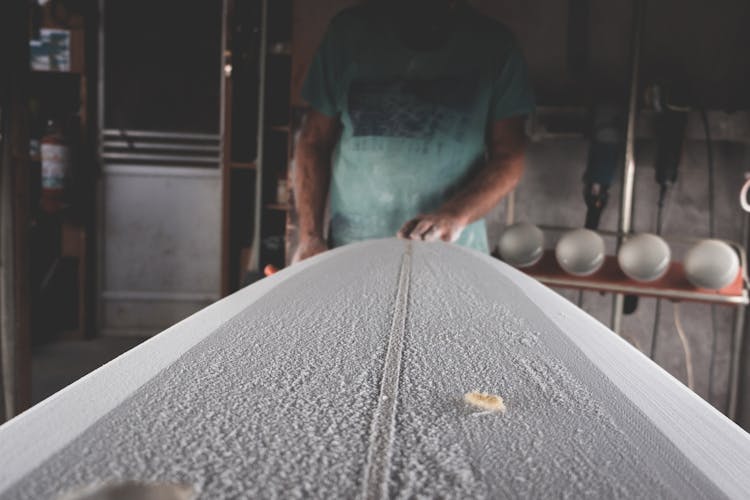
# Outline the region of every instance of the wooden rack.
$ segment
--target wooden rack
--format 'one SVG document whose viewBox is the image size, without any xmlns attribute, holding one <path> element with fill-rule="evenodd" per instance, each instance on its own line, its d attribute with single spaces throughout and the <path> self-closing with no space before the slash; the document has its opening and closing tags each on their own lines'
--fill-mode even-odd
<svg viewBox="0 0 750 500">
<path fill-rule="evenodd" d="M 582 277 L 568 274 L 558 264 L 553 250 L 547 250 L 538 264 L 521 270 L 548 286 L 558 287 L 661 298 L 677 301 L 690 301 L 724 305 L 748 305 L 748 291 L 744 288 L 744 269 L 740 272 L 732 284 L 720 290 L 711 290 L 695 288 L 687 279 L 681 262 L 672 262 L 663 278 L 647 283 L 637 282 L 627 277 L 619 267 L 616 256 L 607 256 L 601 269 L 590 276 Z"/>
<path fill-rule="evenodd" d="M 566 273 L 557 262 L 554 250 L 546 250 L 539 262 L 532 266 L 520 270 L 549 286 L 554 287 L 595 291 L 623 295 L 631 295 L 671 300 L 677 302 L 686 301 L 735 307 L 734 323 L 730 350 L 729 401 L 726 415 L 734 420 L 737 414 L 743 361 L 742 354 L 746 308 L 750 302 L 748 293 L 747 260 L 747 252 L 743 246 L 731 241 L 725 241 L 737 252 L 740 262 L 740 270 L 734 281 L 726 287 L 719 290 L 712 290 L 696 288 L 687 279 L 682 262 L 672 261 L 663 278 L 647 283 L 636 282 L 627 277 L 620 268 L 616 256 L 606 256 L 603 265 L 597 272 L 585 277 L 576 276 Z M 689 244 L 697 243 L 698 239 L 669 237 L 665 240 L 672 243 Z M 546 232 L 564 232 L 575 228 L 543 225 L 539 228 Z M 600 235 L 620 240 L 629 235 L 614 231 L 600 231 Z"/>
</svg>

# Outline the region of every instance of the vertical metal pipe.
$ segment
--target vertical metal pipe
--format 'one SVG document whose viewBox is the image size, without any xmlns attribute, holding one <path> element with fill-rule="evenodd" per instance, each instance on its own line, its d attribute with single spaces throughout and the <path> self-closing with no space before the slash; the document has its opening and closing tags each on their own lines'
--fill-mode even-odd
<svg viewBox="0 0 750 500">
<path fill-rule="evenodd" d="M 631 76 L 626 139 L 625 163 L 622 176 L 619 222 L 619 232 L 624 235 L 631 231 L 635 174 L 636 165 L 635 160 L 635 130 L 638 111 L 638 92 L 639 88 L 641 44 L 645 15 L 646 0 L 634 0 L 633 23 L 631 54 Z M 612 328 L 616 333 L 620 334 L 623 312 L 624 298 L 623 294 L 616 294 L 613 301 L 612 322 Z M 617 243 L 618 249 L 622 241 L 622 236 L 620 236 Z"/>
<path fill-rule="evenodd" d="M 745 369 L 746 351 L 748 346 L 745 345 L 745 319 L 747 311 L 747 306 L 737 306 L 735 315 L 731 349 L 727 412 L 727 416 L 732 420 L 736 422 L 740 419 L 747 421 L 748 416 L 743 410 L 748 407 L 744 400 L 745 396 L 742 390 L 743 378 L 745 375 Z M 750 216 L 746 212 L 743 218 L 742 237 L 742 241 L 745 248 L 750 237 Z M 747 273 L 746 268 L 743 272 Z"/>
<path fill-rule="evenodd" d="M 263 210 L 263 182 L 264 160 L 265 113 L 267 65 L 268 51 L 268 0 L 263 0 L 262 4 L 261 35 L 260 41 L 259 70 L 258 115 L 256 174 L 255 208 L 253 234 L 252 251 L 250 263 L 250 268 L 256 271 L 260 269 L 261 236 L 261 229 Z"/>
<path fill-rule="evenodd" d="M 98 37 L 97 60 L 97 130 L 96 139 L 97 143 L 96 150 L 98 172 L 95 191 L 96 215 L 95 225 L 96 229 L 95 239 L 96 245 L 96 273 L 95 284 L 96 288 L 95 313 L 94 324 L 98 333 L 103 328 L 104 307 L 103 293 L 104 287 L 104 225 L 104 182 L 101 174 L 104 165 L 102 157 L 103 151 L 102 145 L 103 141 L 103 132 L 106 128 L 105 119 L 105 25 L 105 0 L 98 0 Z"/>
<path fill-rule="evenodd" d="M 744 345 L 744 323 L 746 308 L 743 306 L 737 306 L 732 339 L 730 367 L 730 382 L 727 415 L 733 421 L 737 420 L 740 392 L 740 380 L 742 373 L 742 357 Z"/>
</svg>

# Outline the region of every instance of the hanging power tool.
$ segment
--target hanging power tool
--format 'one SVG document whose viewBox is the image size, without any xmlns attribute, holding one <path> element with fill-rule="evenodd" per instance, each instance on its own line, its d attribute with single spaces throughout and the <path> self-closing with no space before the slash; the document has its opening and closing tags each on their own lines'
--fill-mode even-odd
<svg viewBox="0 0 750 500">
<path fill-rule="evenodd" d="M 655 180 L 660 187 L 657 210 L 657 224 L 656 231 L 660 235 L 662 231 L 662 214 L 664 205 L 669 188 L 676 182 L 679 165 L 681 161 L 688 115 L 683 108 L 678 108 L 668 103 L 667 96 L 664 96 L 662 87 L 655 85 L 650 88 L 651 105 L 657 113 L 655 121 L 655 142 L 656 146 L 654 166 L 655 170 Z"/>
<path fill-rule="evenodd" d="M 601 216 L 609 197 L 609 189 L 612 183 L 619 164 L 622 163 L 622 157 L 624 153 L 624 136 L 622 111 L 611 105 L 600 105 L 594 110 L 592 133 L 589 150 L 586 170 L 583 177 L 584 187 L 583 197 L 587 207 L 585 227 L 594 230 L 598 229 Z"/>
<path fill-rule="evenodd" d="M 659 186 L 659 195 L 657 204 L 656 233 L 660 235 L 663 230 L 663 214 L 665 202 L 670 188 L 674 185 L 677 179 L 679 165 L 681 161 L 689 109 L 677 107 L 669 103 L 669 96 L 664 95 L 663 88 L 659 85 L 653 85 L 646 90 L 646 100 L 657 113 L 655 120 L 655 157 L 654 164 L 656 181 Z M 652 359 L 656 351 L 661 313 L 661 300 L 657 299 L 655 309 L 651 343 L 649 355 Z"/>
<path fill-rule="evenodd" d="M 622 111 L 611 105 L 599 105 L 594 110 L 592 118 L 592 128 L 586 169 L 583 178 L 584 187 L 583 195 L 587 210 L 584 227 L 593 230 L 598 230 L 602 213 L 607 204 L 609 197 L 609 189 L 614 179 L 615 174 L 624 154 L 624 132 Z M 579 291 L 577 303 L 579 307 L 583 307 L 583 291 Z"/>
</svg>

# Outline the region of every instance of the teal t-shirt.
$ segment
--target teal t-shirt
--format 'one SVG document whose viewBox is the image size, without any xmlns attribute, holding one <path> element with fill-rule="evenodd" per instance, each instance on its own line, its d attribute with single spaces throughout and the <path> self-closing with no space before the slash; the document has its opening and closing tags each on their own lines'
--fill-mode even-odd
<svg viewBox="0 0 750 500">
<path fill-rule="evenodd" d="M 512 35 L 504 26 L 469 9 L 461 10 L 455 31 L 439 49 L 427 51 L 409 49 L 403 44 L 390 24 L 371 7 L 362 6 L 344 10 L 333 19 L 312 63 L 302 90 L 302 96 L 314 109 L 328 116 L 340 116 L 343 131 L 334 152 L 330 192 L 330 234 L 333 245 L 337 246 L 368 239 L 394 236 L 405 222 L 420 214 L 434 212 L 454 192 L 460 188 L 485 159 L 488 128 L 491 122 L 533 112 L 534 101 L 523 57 Z M 484 219 L 465 227 L 457 243 L 485 252 L 489 252 Z"/>
</svg>

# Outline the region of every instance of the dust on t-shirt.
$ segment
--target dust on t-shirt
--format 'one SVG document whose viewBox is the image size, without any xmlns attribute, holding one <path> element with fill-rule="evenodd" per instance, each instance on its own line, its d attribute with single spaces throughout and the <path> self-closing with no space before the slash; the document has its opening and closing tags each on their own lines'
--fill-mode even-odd
<svg viewBox="0 0 750 500">
<path fill-rule="evenodd" d="M 435 211 L 480 168 L 486 157 L 486 136 L 492 122 L 533 112 L 534 100 L 522 54 L 512 35 L 504 26 L 467 8 L 460 11 L 454 31 L 440 48 L 433 50 L 412 50 L 402 43 L 391 23 L 372 7 L 362 6 L 345 10 L 334 18 L 312 63 L 302 90 L 302 96 L 314 109 L 329 116 L 340 116 L 343 132 L 332 157 L 330 241 L 337 246 L 368 239 L 393 236 L 406 221 L 418 215 Z M 478 220 L 464 230 L 456 243 L 485 252 L 489 251 L 484 220 Z"/>
</svg>

